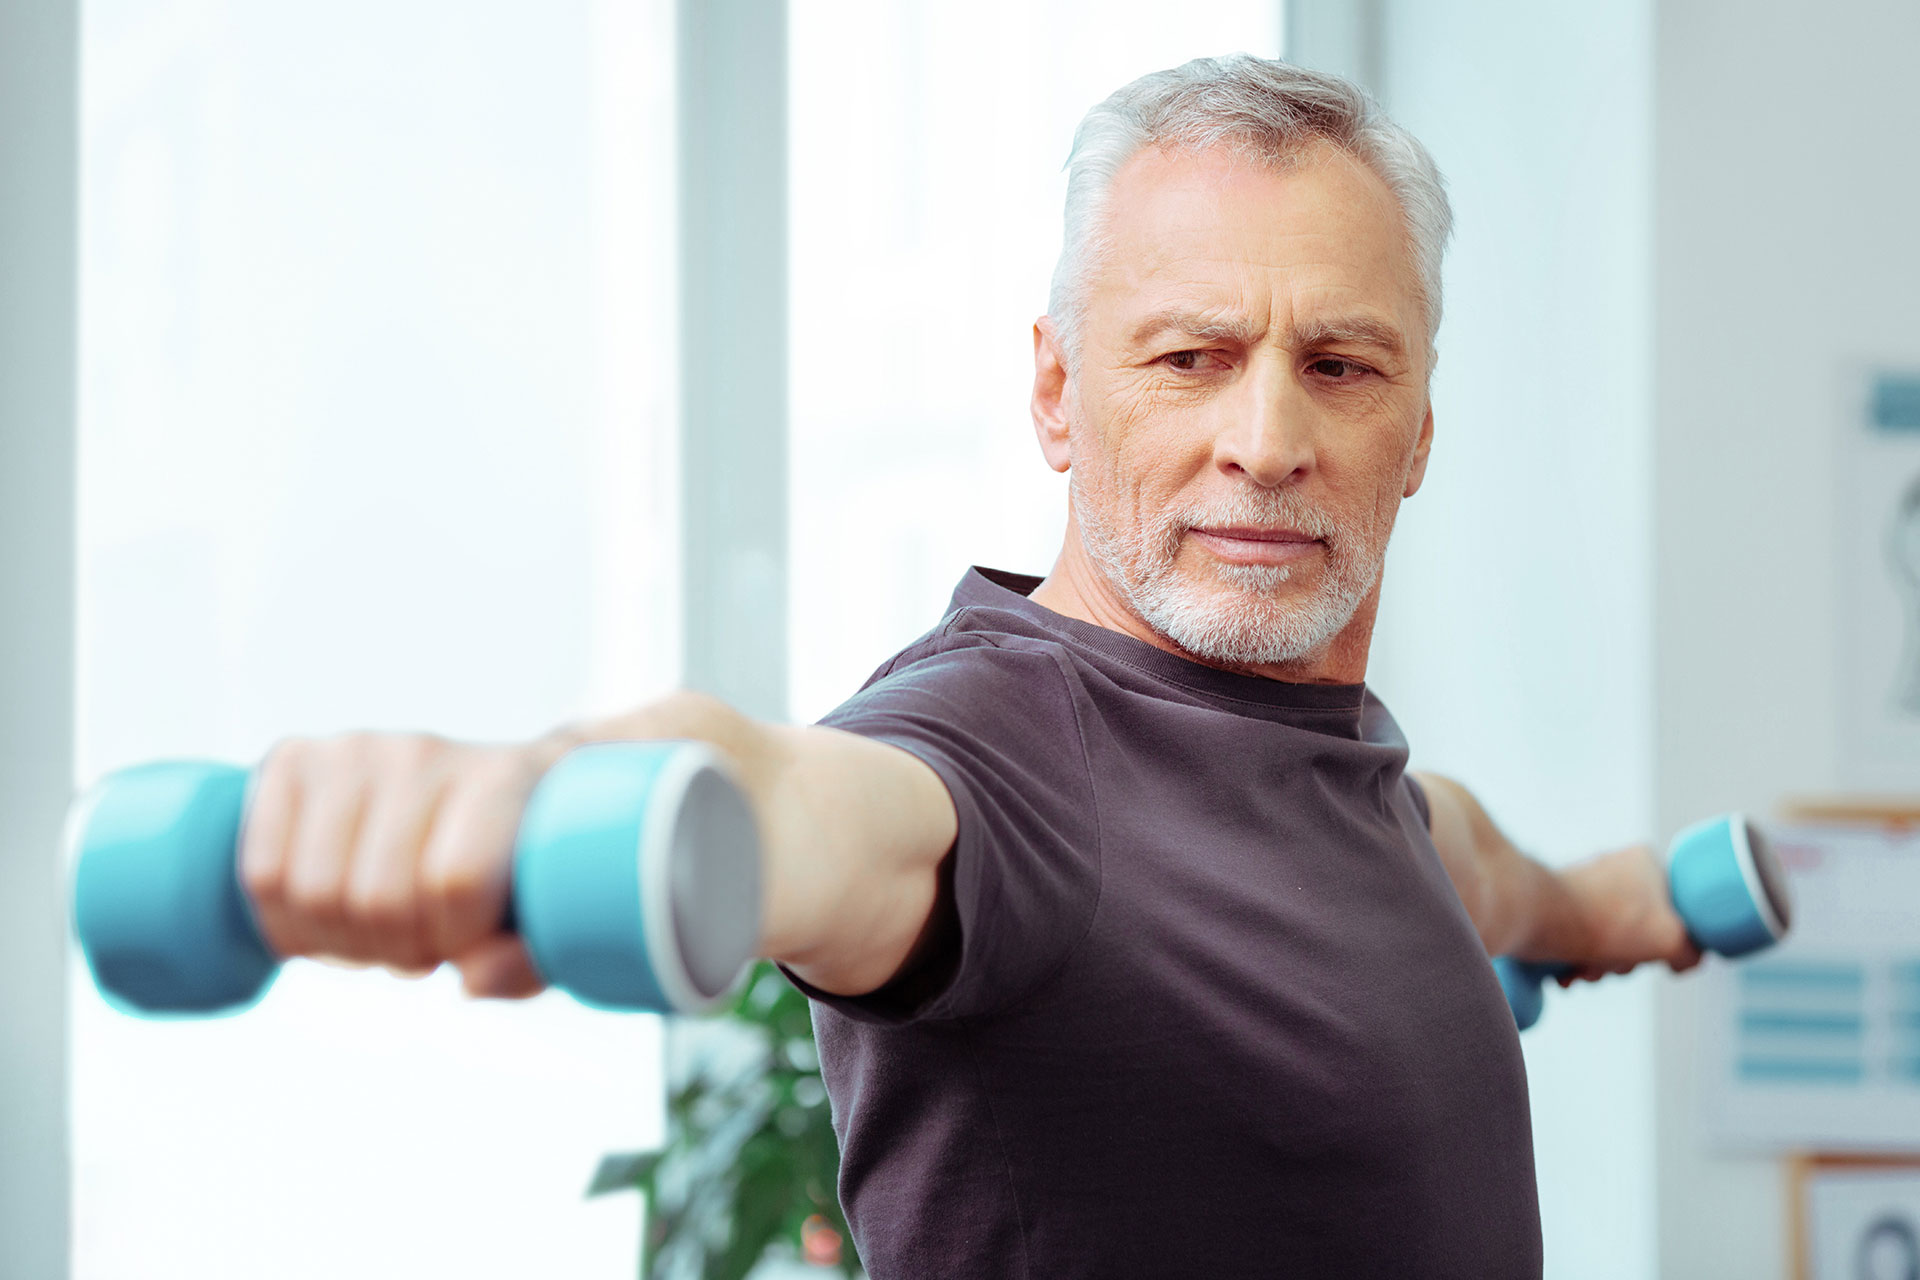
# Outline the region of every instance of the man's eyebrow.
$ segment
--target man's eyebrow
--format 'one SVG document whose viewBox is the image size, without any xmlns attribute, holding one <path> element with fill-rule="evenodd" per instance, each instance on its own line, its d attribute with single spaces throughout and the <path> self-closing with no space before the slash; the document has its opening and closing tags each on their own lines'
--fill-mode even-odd
<svg viewBox="0 0 1920 1280">
<path fill-rule="evenodd" d="M 1264 333 L 1264 327 L 1245 317 L 1220 316 L 1173 307 L 1150 313 L 1134 327 L 1130 335 L 1130 345 L 1142 346 L 1163 335 L 1174 334 L 1200 341 L 1229 341 L 1247 345 L 1257 342 Z"/>
<path fill-rule="evenodd" d="M 1136 325 L 1129 336 L 1132 346 L 1143 346 L 1169 333 L 1200 342 L 1227 341 L 1250 346 L 1264 337 L 1265 327 L 1246 317 L 1224 316 L 1174 307 L 1152 312 Z M 1396 357 L 1405 356 L 1406 344 L 1399 328 L 1383 320 L 1363 315 L 1313 320 L 1292 330 L 1289 343 L 1295 350 L 1348 343 L 1377 347 Z"/>
<path fill-rule="evenodd" d="M 1405 353 L 1405 341 L 1399 329 L 1386 321 L 1366 316 L 1353 316 L 1311 321 L 1294 329 L 1291 335 L 1291 345 L 1297 350 L 1344 344 L 1368 345 L 1382 349 L 1394 357 L 1402 357 Z"/>
</svg>

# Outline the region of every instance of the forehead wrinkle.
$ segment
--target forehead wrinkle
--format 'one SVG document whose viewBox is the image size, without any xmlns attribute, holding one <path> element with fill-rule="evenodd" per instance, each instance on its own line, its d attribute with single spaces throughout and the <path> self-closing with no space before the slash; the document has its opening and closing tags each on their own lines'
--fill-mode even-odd
<svg viewBox="0 0 1920 1280">
<path fill-rule="evenodd" d="M 1115 200 L 1105 253 L 1089 281 L 1089 296 L 1118 323 L 1106 331 L 1126 349 L 1141 349 L 1158 337 L 1152 326 L 1210 341 L 1296 346 L 1295 339 L 1358 343 L 1405 360 L 1424 344 L 1424 307 L 1409 269 L 1397 205 L 1367 170 L 1332 154 L 1278 172 L 1215 154 L 1168 156 L 1150 149 L 1133 158 L 1114 185 Z M 1317 313 L 1344 323 L 1289 330 L 1284 321 Z M 1343 322 L 1358 315 L 1374 320 L 1373 333 Z M 1229 320 L 1259 318 L 1260 332 Z"/>
<path fill-rule="evenodd" d="M 1369 345 L 1399 358 L 1409 350 L 1402 326 L 1359 298 L 1343 299 L 1315 295 L 1353 293 L 1353 286 L 1332 282 L 1344 272 L 1339 249 L 1327 256 L 1315 255 L 1291 262 L 1186 252 L 1154 245 L 1156 260 L 1140 264 L 1108 284 L 1109 297 L 1160 293 L 1165 300 L 1122 331 L 1129 346 L 1140 349 L 1171 333 L 1200 342 L 1226 342 L 1253 347 L 1273 336 L 1289 349 L 1304 349 L 1323 344 L 1354 343 Z M 1309 239 L 1306 233 L 1288 233 L 1289 239 Z"/>
</svg>

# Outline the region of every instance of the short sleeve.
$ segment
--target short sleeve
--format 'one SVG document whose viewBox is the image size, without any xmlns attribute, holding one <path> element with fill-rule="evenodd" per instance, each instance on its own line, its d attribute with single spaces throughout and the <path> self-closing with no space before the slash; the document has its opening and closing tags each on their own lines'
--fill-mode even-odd
<svg viewBox="0 0 1920 1280">
<path fill-rule="evenodd" d="M 1090 925 L 1099 889 L 1099 827 L 1078 704 L 1061 659 L 1044 648 L 1001 647 L 976 635 L 946 636 L 951 645 L 917 657 L 911 653 L 818 723 L 896 745 L 926 762 L 946 785 L 958 816 L 956 840 L 941 868 L 941 899 L 935 914 L 948 925 L 910 968 L 877 991 L 856 997 L 830 995 L 794 980 L 811 998 L 864 1021 L 895 1022 L 975 1016 L 1006 1007 L 1037 987 L 1061 966 Z"/>
</svg>

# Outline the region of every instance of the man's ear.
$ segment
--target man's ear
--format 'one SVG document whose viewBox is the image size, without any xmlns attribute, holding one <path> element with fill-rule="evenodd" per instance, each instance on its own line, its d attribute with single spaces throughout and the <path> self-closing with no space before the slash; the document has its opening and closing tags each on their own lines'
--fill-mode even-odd
<svg viewBox="0 0 1920 1280">
<path fill-rule="evenodd" d="M 1433 434 L 1434 417 L 1430 398 L 1427 403 L 1419 435 L 1417 440 L 1402 498 L 1412 497 L 1421 486 L 1428 463 Z"/>
<path fill-rule="evenodd" d="M 1057 472 L 1068 471 L 1070 463 L 1067 400 L 1069 380 L 1065 359 L 1054 324 L 1050 317 L 1042 316 L 1033 325 L 1035 375 L 1031 403 L 1031 410 L 1037 438 L 1048 465 Z"/>
</svg>

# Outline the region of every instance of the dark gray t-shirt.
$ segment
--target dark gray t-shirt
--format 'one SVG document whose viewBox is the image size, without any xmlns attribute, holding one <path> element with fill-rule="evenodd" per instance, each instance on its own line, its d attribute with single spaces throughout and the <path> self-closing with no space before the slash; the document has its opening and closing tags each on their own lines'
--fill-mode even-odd
<svg viewBox="0 0 1920 1280">
<path fill-rule="evenodd" d="M 1424 796 L 1404 772 L 1408 747 L 1388 712 L 1364 685 L 1301 685 L 1224 672 L 1033 604 L 1034 577 L 974 568 L 961 581 L 941 625 L 881 667 L 858 694 L 819 722 L 898 745 L 926 761 L 947 784 L 958 814 L 958 838 L 942 870 L 939 944 L 885 988 L 860 998 L 813 995 L 817 1037 L 843 1155 L 840 1192 L 862 1256 L 875 1280 L 1103 1277 L 1401 1277 L 1536 1280 L 1541 1252 L 1525 1075 L 1513 1019 L 1428 834 Z"/>
</svg>

